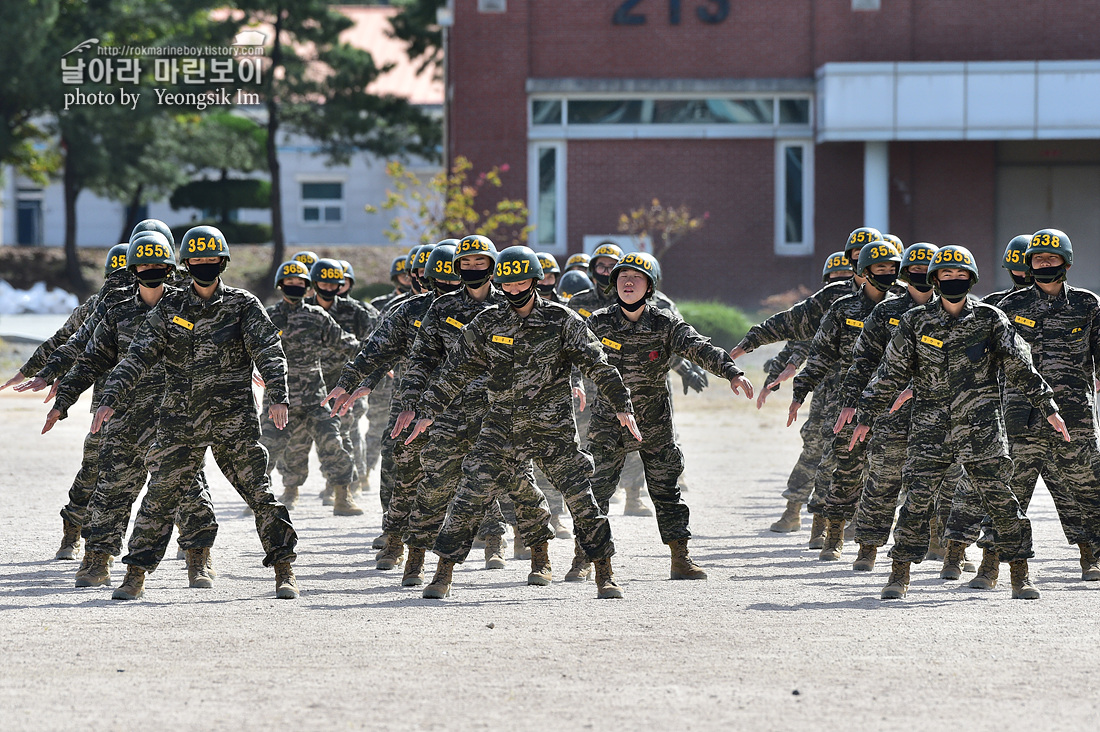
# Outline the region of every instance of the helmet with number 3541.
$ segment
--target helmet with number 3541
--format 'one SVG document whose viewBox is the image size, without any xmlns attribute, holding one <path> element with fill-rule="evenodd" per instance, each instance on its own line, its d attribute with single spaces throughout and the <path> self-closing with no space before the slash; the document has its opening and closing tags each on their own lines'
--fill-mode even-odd
<svg viewBox="0 0 1100 732">
<path fill-rule="evenodd" d="M 220 230 L 215 227 L 207 225 L 202 225 L 191 228 L 186 232 L 180 245 L 179 260 L 183 262 L 197 258 L 213 257 L 217 256 L 223 259 L 223 265 L 230 260 L 230 252 L 224 236 Z"/>
</svg>

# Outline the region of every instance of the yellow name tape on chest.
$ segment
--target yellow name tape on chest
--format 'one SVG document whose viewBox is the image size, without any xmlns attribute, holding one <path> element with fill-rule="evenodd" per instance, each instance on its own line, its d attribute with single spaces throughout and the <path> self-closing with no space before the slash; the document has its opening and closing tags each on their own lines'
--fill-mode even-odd
<svg viewBox="0 0 1100 732">
<path fill-rule="evenodd" d="M 514 339 L 510 337 L 503 336 L 497 335 L 492 336 L 492 341 L 495 343 L 500 343 L 506 345 L 513 345 Z"/>
<path fill-rule="evenodd" d="M 1026 318 L 1022 316 L 1015 316 L 1014 322 L 1033 328 L 1036 326 L 1036 321 Z"/>
<path fill-rule="evenodd" d="M 846 319 L 846 323 L 848 326 L 860 328 L 864 327 L 863 321 L 856 320 L 852 319 Z"/>
<path fill-rule="evenodd" d="M 587 318 L 591 317 L 592 313 L 591 312 L 587 310 L 582 308 L 578 308 L 578 313 L 582 315 L 583 317 Z"/>
<path fill-rule="evenodd" d="M 456 328 L 461 329 L 465 325 L 457 320 L 451 317 L 447 317 L 445 321 L 448 324 Z"/>
<path fill-rule="evenodd" d="M 921 336 L 921 342 L 934 346 L 938 348 L 943 348 L 943 342 L 939 340 L 932 338 L 928 336 Z"/>
<path fill-rule="evenodd" d="M 277 335 L 281 337 L 283 333 L 282 329 L 281 331 L 280 329 L 277 334 Z"/>
<path fill-rule="evenodd" d="M 414 326 L 418 328 L 422 327 L 421 326 L 421 321 L 419 320 L 414 320 Z"/>
<path fill-rule="evenodd" d="M 191 322 L 186 320 L 179 316 L 173 316 L 172 322 L 188 330 L 193 330 L 194 326 Z"/>
<path fill-rule="evenodd" d="M 888 323 L 892 326 L 897 326 L 900 324 L 900 320 L 896 318 L 890 318 Z"/>
<path fill-rule="evenodd" d="M 602 344 L 611 348 L 615 350 L 621 350 L 622 345 L 621 344 L 606 338 L 602 338 L 601 341 Z"/>
<path fill-rule="evenodd" d="M 1075 334 L 1081 332 L 1083 328 L 1078 327 L 1074 327 L 1070 334 Z"/>
</svg>

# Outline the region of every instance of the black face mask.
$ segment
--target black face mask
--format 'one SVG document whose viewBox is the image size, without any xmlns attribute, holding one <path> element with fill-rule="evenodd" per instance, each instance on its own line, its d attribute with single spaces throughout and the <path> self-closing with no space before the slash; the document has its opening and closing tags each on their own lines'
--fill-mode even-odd
<svg viewBox="0 0 1100 732">
<path fill-rule="evenodd" d="M 159 267 L 154 269 L 137 272 L 134 272 L 140 286 L 151 288 L 157 287 L 165 282 L 169 276 L 169 268 L 165 267 Z"/>
<path fill-rule="evenodd" d="M 206 287 L 214 284 L 219 277 L 222 270 L 222 262 L 216 263 L 188 264 L 188 269 L 194 282 L 200 286 Z"/>
<path fill-rule="evenodd" d="M 1032 268 L 1030 271 L 1031 275 L 1036 282 L 1047 284 L 1061 281 L 1065 277 L 1067 273 L 1065 265 L 1056 265 L 1058 266 Z"/>
<path fill-rule="evenodd" d="M 414 294 L 418 295 L 423 293 L 424 289 L 421 282 L 418 277 L 414 273 L 410 273 L 409 278 L 410 276 L 411 289 Z"/>
<path fill-rule="evenodd" d="M 962 301 L 970 290 L 972 286 L 972 280 L 968 278 L 966 279 L 942 280 L 938 282 L 938 287 L 941 297 L 949 302 L 956 303 Z"/>
<path fill-rule="evenodd" d="M 552 296 L 555 292 L 555 284 L 536 284 L 539 293 L 547 297 Z"/>
<path fill-rule="evenodd" d="M 462 283 L 456 282 L 446 282 L 435 280 L 433 280 L 433 285 L 437 293 L 442 294 L 450 293 L 458 291 L 463 286 Z"/>
<path fill-rule="evenodd" d="M 629 312 L 634 312 L 645 306 L 649 296 L 648 294 L 634 303 L 627 303 L 616 293 L 616 299 L 619 306 Z"/>
<path fill-rule="evenodd" d="M 334 290 L 325 290 L 316 285 L 314 289 L 319 300 L 326 302 L 332 302 L 336 299 L 338 292 L 338 288 Z"/>
<path fill-rule="evenodd" d="M 295 285 L 281 284 L 280 286 L 286 298 L 294 302 L 302 300 L 308 287 L 301 285 Z"/>
<path fill-rule="evenodd" d="M 535 292 L 535 287 L 530 287 L 519 293 L 512 293 L 505 290 L 504 294 L 507 299 L 513 308 L 520 309 L 527 305 L 534 296 Z"/>
<path fill-rule="evenodd" d="M 924 293 L 929 292 L 932 288 L 927 279 L 927 273 L 908 273 L 908 282 L 911 287 L 919 292 Z"/>
<path fill-rule="evenodd" d="M 610 284 L 610 274 L 600 274 L 593 271 L 593 277 L 598 287 L 602 291 L 606 291 Z"/>
<path fill-rule="evenodd" d="M 472 289 L 476 289 L 486 284 L 492 276 L 492 268 L 480 269 L 463 269 L 459 269 L 460 276 L 464 285 Z"/>
<path fill-rule="evenodd" d="M 1010 271 L 1010 276 L 1016 287 L 1026 287 L 1032 283 L 1031 274 L 1018 275 Z"/>
<path fill-rule="evenodd" d="M 881 275 L 875 275 L 868 270 L 866 276 L 868 282 L 877 289 L 881 291 L 887 291 L 893 285 L 897 278 L 897 274 L 893 273 Z"/>
</svg>

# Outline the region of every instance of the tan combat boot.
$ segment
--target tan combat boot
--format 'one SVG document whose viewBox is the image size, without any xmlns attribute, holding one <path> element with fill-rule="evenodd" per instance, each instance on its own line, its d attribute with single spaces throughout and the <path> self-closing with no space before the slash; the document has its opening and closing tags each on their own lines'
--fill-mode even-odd
<svg viewBox="0 0 1100 732">
<path fill-rule="evenodd" d="M 869 544 L 860 544 L 858 555 L 852 566 L 853 571 L 864 571 L 868 572 L 873 570 L 877 559 L 877 547 Z"/>
<path fill-rule="evenodd" d="M 456 563 L 451 560 L 440 558 L 432 582 L 423 590 L 422 597 L 428 599 L 443 599 L 449 596 L 452 584 L 453 569 Z"/>
<path fill-rule="evenodd" d="M 86 552 L 81 566 L 75 575 L 75 587 L 90 587 L 110 584 L 110 575 L 108 565 L 110 555 L 106 553 L 92 550 Z"/>
<path fill-rule="evenodd" d="M 276 599 L 297 599 L 299 596 L 299 590 L 290 561 L 275 562 L 274 568 L 276 581 Z"/>
<path fill-rule="evenodd" d="M 905 597 L 910 581 L 910 563 L 902 561 L 894 560 L 892 564 L 892 570 L 887 584 L 883 589 L 880 596 L 882 600 L 893 599 L 900 599 Z"/>
<path fill-rule="evenodd" d="M 505 568 L 506 564 L 503 554 L 503 537 L 498 535 L 490 535 L 485 537 L 485 546 L 484 550 L 485 562 L 485 569 L 490 570 L 501 569 Z"/>
<path fill-rule="evenodd" d="M 1012 599 L 1020 599 L 1031 600 L 1040 598 L 1040 594 L 1029 578 L 1028 563 L 1026 559 L 1015 560 L 1010 562 L 1010 572 L 1012 588 Z"/>
<path fill-rule="evenodd" d="M 995 550 L 987 549 L 983 549 L 983 559 L 979 567 L 976 575 L 969 583 L 969 587 L 974 589 L 991 590 L 996 587 L 999 571 L 999 561 L 998 556 Z"/>
<path fill-rule="evenodd" d="M 117 600 L 134 600 L 143 596 L 144 592 L 144 588 L 145 570 L 132 565 L 128 565 L 127 573 L 122 585 L 113 591 L 112 599 Z"/>
<path fill-rule="evenodd" d="M 844 529 L 845 523 L 843 519 L 828 519 L 824 544 L 819 555 L 819 560 L 828 561 L 836 561 L 841 558 L 844 542 Z"/>
<path fill-rule="evenodd" d="M 80 552 L 81 537 L 80 535 L 81 527 L 63 518 L 63 536 L 60 547 L 55 554 L 55 559 L 60 560 L 75 560 L 78 556 Z"/>
<path fill-rule="evenodd" d="M 402 541 L 401 536 L 395 533 L 387 534 L 387 545 L 378 556 L 376 562 L 376 569 L 381 570 L 391 570 L 396 567 L 401 566 L 404 560 L 404 545 Z"/>
<path fill-rule="evenodd" d="M 973 562 L 969 560 L 966 554 L 966 546 L 964 542 L 964 547 L 963 552 L 961 566 L 963 572 L 976 572 L 977 568 Z"/>
<path fill-rule="evenodd" d="M 809 536 L 808 548 L 813 549 L 822 549 L 824 545 L 825 539 L 826 522 L 825 518 L 821 513 L 813 514 L 810 537 Z"/>
<path fill-rule="evenodd" d="M 299 488 L 297 487 L 286 486 L 282 495 L 280 496 L 279 501 L 285 505 L 289 511 L 295 510 L 299 497 Z"/>
<path fill-rule="evenodd" d="M 214 584 L 208 570 L 209 564 L 209 547 L 186 549 L 186 563 L 189 580 L 189 588 L 211 588 Z"/>
<path fill-rule="evenodd" d="M 653 511 L 641 500 L 641 486 L 637 487 L 628 487 L 625 489 L 626 493 L 626 498 L 624 508 L 624 515 L 631 516 L 649 517 L 653 516 Z"/>
<path fill-rule="evenodd" d="M 349 486 L 344 485 L 334 487 L 334 493 L 333 514 L 339 516 L 355 516 L 364 514 L 364 510 L 357 505 L 351 497 Z"/>
<path fill-rule="evenodd" d="M 940 579 L 951 580 L 956 580 L 960 578 L 962 573 L 962 564 L 965 558 L 965 544 L 961 542 L 952 540 L 947 543 L 946 553 L 940 575 Z"/>
<path fill-rule="evenodd" d="M 937 517 L 933 516 L 930 521 L 930 537 L 929 546 L 925 556 L 925 560 L 930 560 L 939 561 L 944 559 L 946 551 L 942 541 L 943 537 L 943 529 Z"/>
<path fill-rule="evenodd" d="M 551 514 L 551 526 L 555 532 L 555 538 L 560 539 L 572 539 L 573 536 L 570 530 L 562 522 L 560 514 Z"/>
<path fill-rule="evenodd" d="M 670 541 L 669 545 L 671 552 L 671 563 L 670 580 L 707 580 L 707 575 L 704 569 L 695 562 L 689 554 L 687 538 Z"/>
<path fill-rule="evenodd" d="M 548 542 L 544 542 L 531 546 L 531 571 L 528 576 L 527 581 L 528 585 L 543 586 L 550 585 L 552 578 L 552 573 L 548 550 Z"/>
<path fill-rule="evenodd" d="M 623 598 L 623 593 L 621 589 L 614 580 L 614 576 L 610 558 L 600 559 L 594 561 L 595 568 L 597 591 L 597 599 L 619 599 Z"/>
<path fill-rule="evenodd" d="M 513 549 L 513 559 L 528 560 L 532 558 L 531 549 L 524 544 L 521 533 L 517 527 L 513 527 L 514 536 Z"/>
<path fill-rule="evenodd" d="M 571 567 L 563 579 L 567 582 L 583 582 L 588 580 L 592 574 L 592 564 L 578 542 L 575 541 L 575 551 L 573 561 Z"/>
<path fill-rule="evenodd" d="M 424 578 L 424 572 L 425 550 L 411 547 L 410 546 L 402 580 L 402 586 L 419 586 L 423 584 Z"/>
<path fill-rule="evenodd" d="M 384 532 L 379 535 L 373 539 L 371 546 L 373 549 L 380 550 L 384 549 L 386 545 L 387 541 L 387 533 Z"/>
<path fill-rule="evenodd" d="M 778 533 L 788 533 L 800 530 L 801 526 L 800 512 L 802 504 L 794 501 L 788 501 L 784 512 L 780 518 L 770 526 L 770 531 Z"/>
<path fill-rule="evenodd" d="M 1092 550 L 1084 542 L 1079 545 L 1080 551 L 1080 563 L 1082 570 L 1082 581 L 1100 581 L 1100 561 Z"/>
<path fill-rule="evenodd" d="M 322 504 L 326 506 L 330 506 L 334 505 L 334 489 L 331 487 L 327 487 L 322 491 L 320 492 L 319 497 L 322 501 Z"/>
</svg>

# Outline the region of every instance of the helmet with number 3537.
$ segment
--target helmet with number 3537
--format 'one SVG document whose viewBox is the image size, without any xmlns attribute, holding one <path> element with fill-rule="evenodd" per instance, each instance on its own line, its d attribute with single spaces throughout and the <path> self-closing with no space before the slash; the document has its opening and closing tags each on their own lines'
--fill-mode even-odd
<svg viewBox="0 0 1100 732">
<path fill-rule="evenodd" d="M 513 246 L 500 251 L 494 273 L 494 281 L 499 284 L 515 283 L 531 279 L 537 281 L 544 278 L 544 273 L 536 253 L 527 246 Z"/>
<path fill-rule="evenodd" d="M 1072 244 L 1069 238 L 1063 231 L 1049 228 L 1037 231 L 1032 235 L 1024 256 L 1025 262 L 1029 268 L 1033 255 L 1039 253 L 1047 253 L 1056 254 L 1062 257 L 1067 267 L 1073 265 L 1073 257 Z"/>
<path fill-rule="evenodd" d="M 957 245 L 948 245 L 939 249 L 933 258 L 927 273 L 930 281 L 934 280 L 934 272 L 941 270 L 954 268 L 966 270 L 971 274 L 971 284 L 977 284 L 979 277 L 976 261 L 971 252 L 965 247 Z"/>
</svg>

